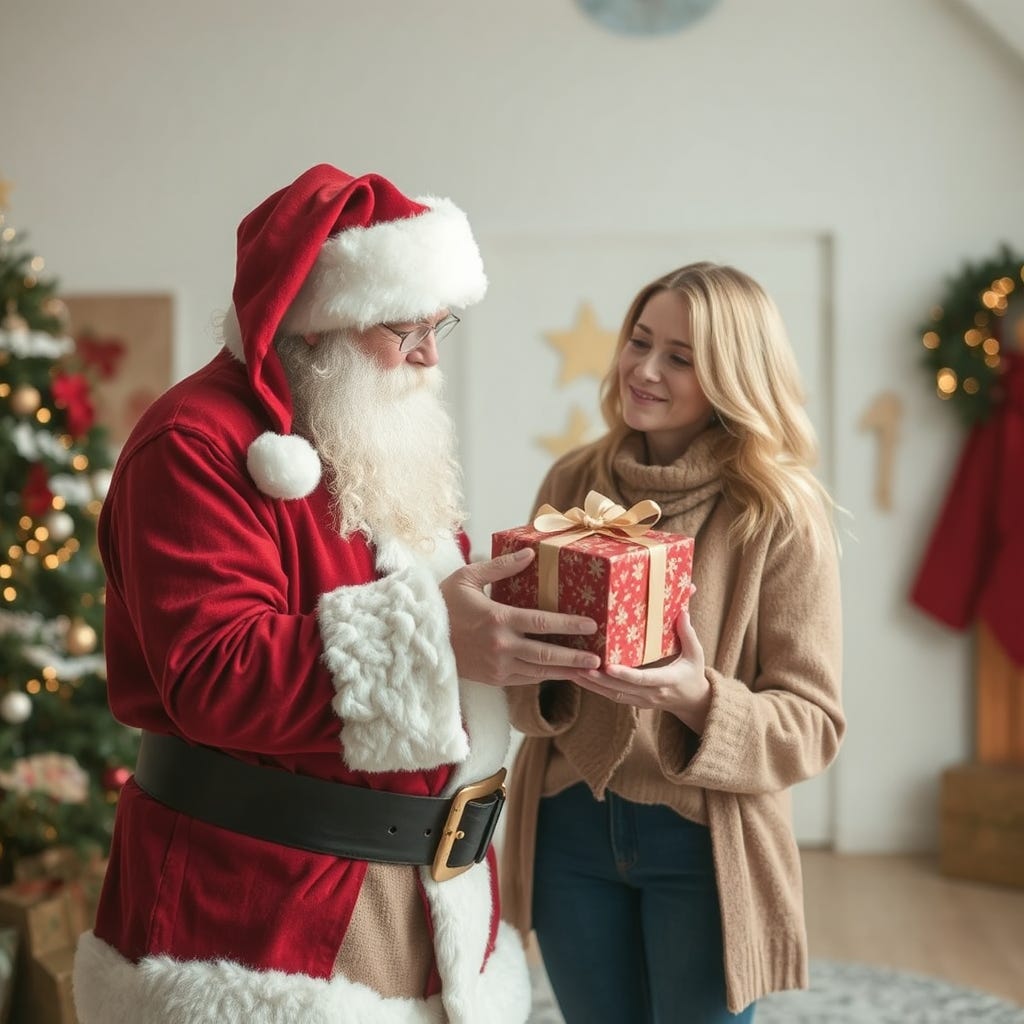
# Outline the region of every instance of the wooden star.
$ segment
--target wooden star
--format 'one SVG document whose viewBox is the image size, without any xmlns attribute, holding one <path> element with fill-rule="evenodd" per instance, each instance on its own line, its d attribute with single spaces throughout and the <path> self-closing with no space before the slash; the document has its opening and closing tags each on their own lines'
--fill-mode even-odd
<svg viewBox="0 0 1024 1024">
<path fill-rule="evenodd" d="M 8 208 L 10 199 L 10 194 L 14 187 L 14 183 L 6 179 L 0 178 L 0 212 L 4 211 Z"/>
<path fill-rule="evenodd" d="M 580 306 L 574 326 L 570 330 L 545 332 L 546 339 L 562 353 L 563 359 L 559 384 L 565 384 L 580 376 L 591 375 L 601 380 L 607 371 L 615 348 L 617 333 L 601 329 L 595 311 L 588 302 L 583 302 Z"/>
<path fill-rule="evenodd" d="M 590 426 L 589 417 L 577 406 L 573 406 L 570 415 L 569 424 L 566 432 L 561 435 L 549 436 L 542 436 L 537 438 L 538 443 L 549 451 L 556 458 L 580 446 L 586 441 Z"/>
</svg>

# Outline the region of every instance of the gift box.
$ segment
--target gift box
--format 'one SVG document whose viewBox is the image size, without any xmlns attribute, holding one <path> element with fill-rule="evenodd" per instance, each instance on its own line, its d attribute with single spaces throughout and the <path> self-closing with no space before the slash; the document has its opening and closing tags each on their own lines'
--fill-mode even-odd
<svg viewBox="0 0 1024 1024">
<path fill-rule="evenodd" d="M 6 1024 L 10 1019 L 16 976 L 15 971 L 18 959 L 18 954 L 20 942 L 20 934 L 17 928 L 10 926 L 2 926 L 0 930 L 0 1024 Z"/>
<path fill-rule="evenodd" d="M 491 584 L 492 599 L 516 607 L 548 610 L 588 616 L 597 622 L 597 633 L 586 636 L 545 635 L 544 640 L 592 651 L 601 657 L 602 665 L 617 664 L 639 667 L 680 652 L 675 622 L 690 598 L 694 539 L 648 528 L 661 514 L 655 502 L 641 502 L 627 510 L 592 490 L 583 507 L 563 513 L 545 505 L 532 524 L 492 534 L 492 557 L 529 547 L 538 555 L 523 572 Z"/>
<path fill-rule="evenodd" d="M 29 1013 L 26 1019 L 35 1024 L 77 1024 L 77 1017 L 74 1008 L 72 988 L 74 949 L 68 948 L 52 952 L 37 958 L 30 964 L 29 989 Z"/>
<path fill-rule="evenodd" d="M 25 951 L 30 958 L 35 958 L 57 950 L 73 946 L 78 934 L 67 889 L 62 882 L 35 880 L 18 882 L 0 889 L 0 925 L 13 926 L 19 930 Z"/>
<path fill-rule="evenodd" d="M 14 867 L 15 882 L 49 882 L 54 889 L 53 883 L 63 883 L 69 902 L 69 910 L 74 941 L 79 934 L 93 927 L 101 889 L 108 861 L 98 856 L 85 857 L 70 847 L 52 847 L 35 855 L 19 858 Z"/>
</svg>

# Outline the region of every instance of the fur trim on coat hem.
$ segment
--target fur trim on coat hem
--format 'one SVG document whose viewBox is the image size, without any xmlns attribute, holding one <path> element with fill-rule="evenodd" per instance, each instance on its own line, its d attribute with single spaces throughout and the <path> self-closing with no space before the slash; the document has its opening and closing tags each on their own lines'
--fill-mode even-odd
<svg viewBox="0 0 1024 1024">
<path fill-rule="evenodd" d="M 135 965 L 89 931 L 81 936 L 75 958 L 73 986 L 76 1009 L 81 1024 L 249 1024 L 257 1020 L 262 1024 L 439 1024 L 445 1019 L 440 995 L 423 1000 L 383 997 L 366 986 L 339 976 L 328 980 L 276 971 L 257 971 L 229 961 L 176 961 L 166 956 L 150 956 Z M 500 927 L 496 948 L 475 982 L 475 995 L 465 1001 L 471 1016 L 450 1018 L 451 1024 L 525 1024 L 530 1010 L 530 986 L 522 945 L 517 933 L 504 923 Z"/>
</svg>

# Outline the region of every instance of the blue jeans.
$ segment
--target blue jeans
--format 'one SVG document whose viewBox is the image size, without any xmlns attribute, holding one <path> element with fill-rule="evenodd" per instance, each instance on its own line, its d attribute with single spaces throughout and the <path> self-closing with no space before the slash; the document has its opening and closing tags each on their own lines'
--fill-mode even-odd
<svg viewBox="0 0 1024 1024">
<path fill-rule="evenodd" d="M 533 903 L 533 921 L 547 973 L 567 1024 L 734 1024 L 753 1021 L 754 1004 L 735 1016 L 726 1007 L 720 910 L 708 828 L 682 818 L 668 807 L 638 805 L 607 792 L 605 802 L 597 802 L 582 782 L 540 803 Z"/>
</svg>

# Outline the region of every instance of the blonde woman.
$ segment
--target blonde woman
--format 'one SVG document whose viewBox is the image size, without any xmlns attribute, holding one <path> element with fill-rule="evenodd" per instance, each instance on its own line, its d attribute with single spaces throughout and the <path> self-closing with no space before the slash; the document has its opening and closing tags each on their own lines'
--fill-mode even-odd
<svg viewBox="0 0 1024 1024">
<path fill-rule="evenodd" d="M 797 366 L 777 308 L 758 283 L 732 267 L 700 262 L 671 272 L 644 287 L 629 307 L 601 394 L 607 435 L 559 460 L 543 482 L 536 502 L 567 510 L 594 488 L 626 506 L 650 497 L 664 510 L 658 528 L 696 537 L 691 608 L 677 623 L 682 651 L 676 659 L 650 667 L 570 672 L 567 678 L 509 689 L 514 724 L 526 735 L 515 766 L 504 861 L 506 913 L 525 934 L 534 927 L 548 974 L 568 1024 L 752 1021 L 755 1001 L 768 992 L 807 985 L 807 957 L 799 859 L 791 826 L 788 788 L 822 771 L 837 754 L 845 724 L 840 699 L 841 649 L 840 601 L 832 501 L 812 472 L 817 444 L 803 404 Z"/>
</svg>

